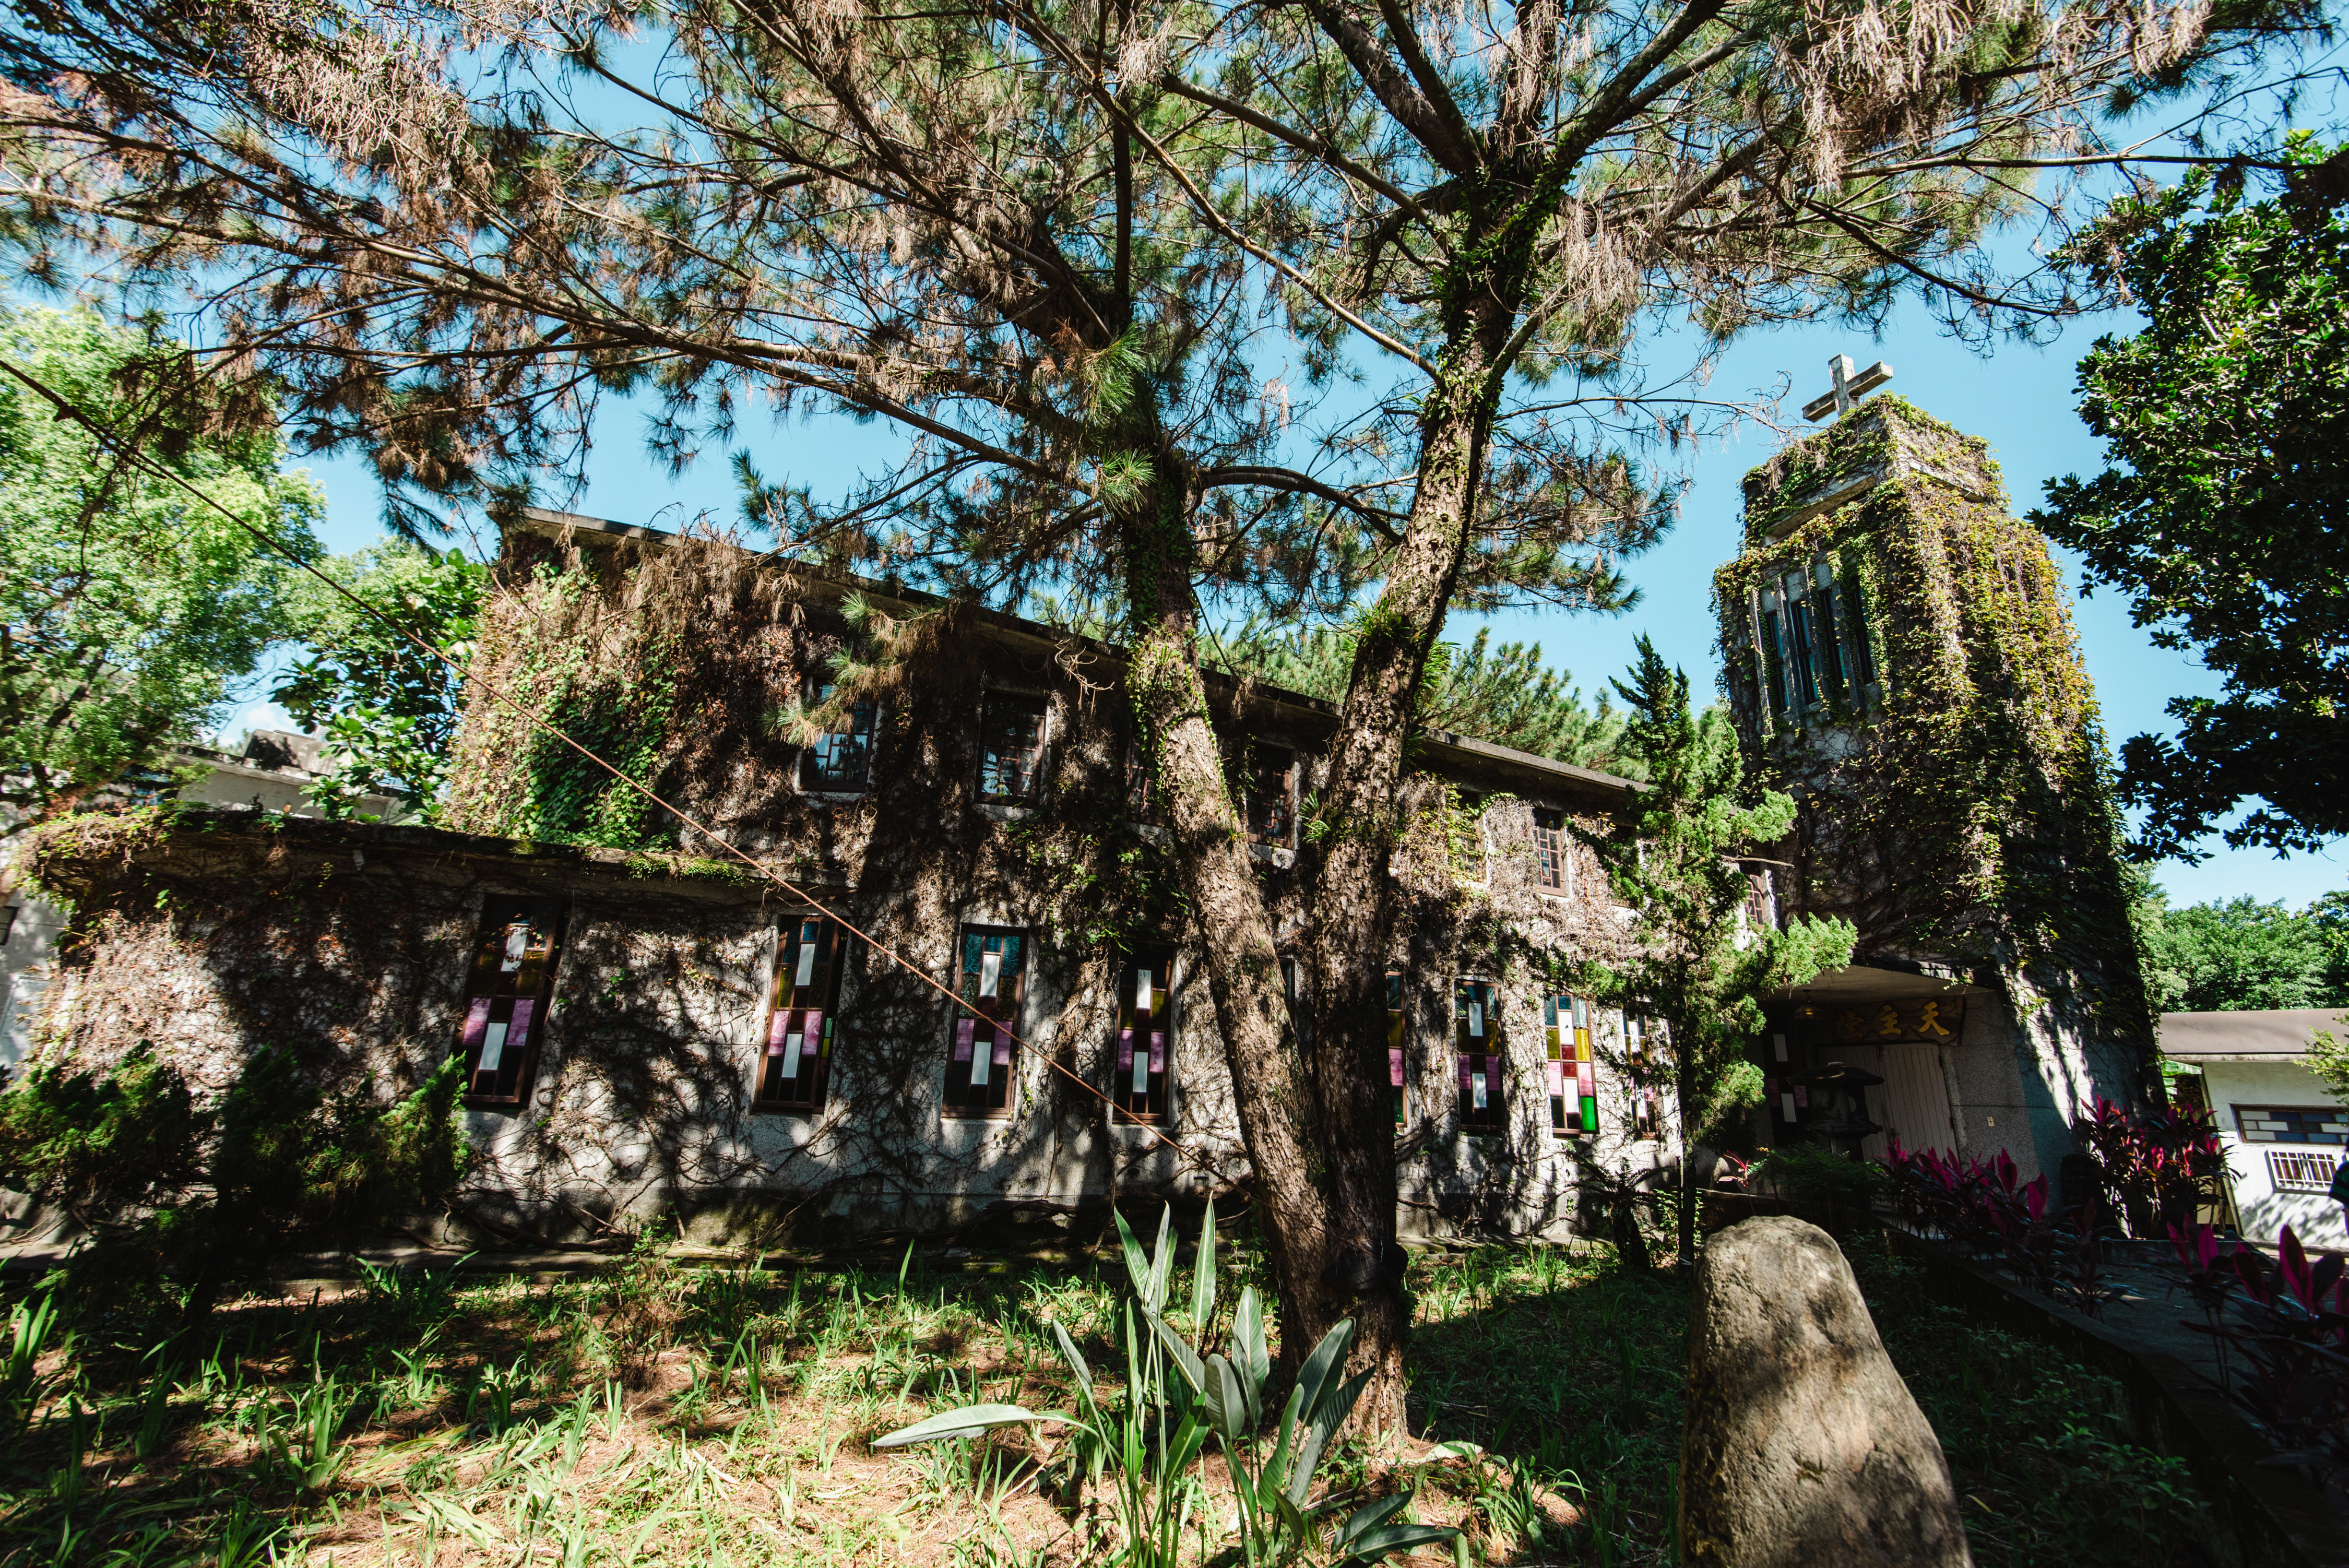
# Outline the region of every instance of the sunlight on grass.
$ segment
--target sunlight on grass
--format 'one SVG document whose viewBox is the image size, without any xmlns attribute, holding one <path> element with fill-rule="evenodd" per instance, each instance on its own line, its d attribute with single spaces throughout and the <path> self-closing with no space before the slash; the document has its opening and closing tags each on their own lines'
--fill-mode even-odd
<svg viewBox="0 0 2349 1568">
<path fill-rule="evenodd" d="M 20 1302 L 15 1333 L 32 1336 L 0 1387 L 0 1563 L 122 1564 L 667 1565 L 910 1563 L 969 1568 L 1102 1561 L 1116 1540 L 1100 1495 L 1072 1487 L 1051 1437 L 1009 1431 L 882 1454 L 868 1440 L 938 1410 L 981 1401 L 1065 1408 L 1073 1393 L 1048 1326 L 1064 1326 L 1097 1368 L 1109 1364 L 1124 1276 L 1112 1253 L 954 1266 L 911 1253 L 883 1265 L 779 1270 L 678 1265 L 650 1238 L 603 1275 L 559 1283 L 373 1270 L 338 1296 L 233 1303 L 199 1332 L 181 1331 L 171 1302 L 57 1303 L 52 1324 Z M 1669 1564 L 1688 1294 L 1675 1276 L 1619 1272 L 1609 1250 L 1512 1246 L 1422 1254 L 1413 1262 L 1413 1408 L 1423 1441 L 1342 1445 L 1329 1465 L 1330 1492 L 1412 1492 L 1406 1520 L 1461 1526 L 1471 1562 Z M 1889 1345 L 1942 1433 L 1971 1502 L 1979 1563 L 2156 1563 L 2158 1511 L 2189 1504 L 2163 1462 L 2105 1437 L 2119 1407 L 2077 1369 L 1911 1305 L 1880 1307 Z M 1191 1562 L 1230 1562 L 1231 1491 L 1216 1458 L 1185 1547 Z M 1262 1277 L 1262 1259 L 1245 1240 L 1221 1250 L 1222 1302 Z M 1898 1264 L 1861 1251 L 1871 1295 L 1901 1295 Z"/>
</svg>

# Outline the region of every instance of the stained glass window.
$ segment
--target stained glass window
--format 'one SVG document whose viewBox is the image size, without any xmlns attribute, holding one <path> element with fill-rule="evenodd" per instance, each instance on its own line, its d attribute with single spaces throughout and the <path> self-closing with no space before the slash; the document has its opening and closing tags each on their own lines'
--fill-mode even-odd
<svg viewBox="0 0 2349 1568">
<path fill-rule="evenodd" d="M 835 1016 L 846 936 L 836 922 L 823 915 L 808 915 L 786 923 L 781 937 L 769 1018 L 753 1103 L 761 1110 L 815 1111 L 824 1103 L 836 1031 Z"/>
<path fill-rule="evenodd" d="M 1506 1128 L 1503 1091 L 1505 1063 L 1502 1026 L 1497 1006 L 1497 987 L 1485 980 L 1462 979 L 1455 984 L 1455 1051 L 1461 1095 L 1461 1111 L 1464 1129 L 1472 1133 L 1499 1132 Z"/>
<path fill-rule="evenodd" d="M 1596 1133 L 1598 1121 L 1594 1057 L 1588 999 L 1569 995 L 1553 995 L 1543 999 L 1547 1083 L 1554 1135 L 1561 1138 Z"/>
<path fill-rule="evenodd" d="M 1161 949 L 1136 953 L 1123 968 L 1119 984 L 1117 1029 L 1111 1090 L 1120 1121 L 1156 1122 L 1168 1116 L 1168 1085 L 1172 1047 L 1171 953 Z"/>
<path fill-rule="evenodd" d="M 479 1104 L 518 1104 L 527 1098 L 533 1085 L 560 938 L 559 905 L 554 901 L 504 897 L 487 900 L 468 983 L 466 1006 L 457 1052 L 468 1064 L 467 1099 Z"/>
<path fill-rule="evenodd" d="M 966 925 L 961 934 L 957 992 L 964 1005 L 954 1008 L 950 1026 L 950 1050 L 946 1077 L 946 1110 L 948 1115 L 1006 1118 L 1011 1114 L 1011 1084 L 1015 1070 L 1019 1004 L 1024 992 L 1024 961 L 1029 944 L 1022 931 Z"/>
</svg>

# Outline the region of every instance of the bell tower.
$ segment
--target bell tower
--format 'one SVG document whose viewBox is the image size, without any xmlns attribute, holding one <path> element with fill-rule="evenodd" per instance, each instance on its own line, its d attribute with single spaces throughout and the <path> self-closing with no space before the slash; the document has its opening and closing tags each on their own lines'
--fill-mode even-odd
<svg viewBox="0 0 2349 1568">
<path fill-rule="evenodd" d="M 1763 1061 L 1773 1084 L 1766 1141 L 1802 1134 L 1808 1097 L 1797 1080 L 1838 1059 L 1888 1079 L 1868 1092 L 1870 1115 L 1907 1146 L 2011 1152 L 2025 1171 L 2056 1174 L 2075 1147 L 2070 1128 L 2099 1099 L 2139 1102 L 2152 1084 L 2153 1031 L 2136 957 L 2098 714 L 2064 594 L 2043 535 L 2015 516 L 1988 447 L 1892 395 L 1865 396 L 1892 377 L 1882 363 L 1857 375 L 1836 356 L 1830 390 L 1804 409 L 1827 422 L 1745 476 L 1743 550 L 1714 578 L 1727 705 L 1753 774 L 1799 801 L 1799 821 L 1773 873 L 1781 912 L 1849 918 L 1860 933 L 1852 966 L 1820 978 L 1776 1008 Z"/>
</svg>

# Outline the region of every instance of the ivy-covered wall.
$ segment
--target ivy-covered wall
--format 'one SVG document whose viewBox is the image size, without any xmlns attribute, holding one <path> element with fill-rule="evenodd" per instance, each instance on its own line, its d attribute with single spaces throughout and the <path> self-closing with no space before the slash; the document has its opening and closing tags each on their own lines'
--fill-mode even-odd
<svg viewBox="0 0 2349 1568">
<path fill-rule="evenodd" d="M 2042 535 L 2007 513 L 2004 489 L 1985 446 L 1895 397 L 1879 397 L 1746 476 L 1746 549 L 1715 575 L 1727 701 L 1757 779 L 1802 800 L 1785 907 L 1851 918 L 1860 930 L 1857 961 L 1925 962 L 1943 973 L 1994 972 L 2023 1031 L 2044 1035 L 2043 1067 L 2073 1081 L 2050 1086 L 2066 1115 L 2083 1092 L 2133 1097 L 2144 1088 L 2153 1038 L 2119 869 L 2106 751 L 2064 591 Z M 1861 604 L 1864 628 L 1839 622 L 1842 634 L 1864 634 L 1873 683 L 1849 682 L 1804 714 L 1780 709 L 1770 698 L 1762 607 L 1792 573 L 1837 584 L 1837 609 Z"/>
<path fill-rule="evenodd" d="M 517 531 L 483 626 L 456 771 L 455 832 L 197 812 L 123 827 L 61 825 L 34 850 L 32 873 L 78 905 L 44 1050 L 99 1065 L 148 1040 L 211 1085 L 260 1044 L 295 1043 L 325 1072 L 409 1084 L 454 1044 L 475 925 L 491 894 L 559 898 L 569 914 L 533 1095 L 523 1108 L 471 1112 L 480 1161 L 465 1202 L 476 1234 L 577 1233 L 626 1214 L 683 1213 L 715 1236 L 953 1222 L 998 1204 L 1062 1206 L 1124 1192 L 1194 1193 L 1206 1176 L 1068 1078 L 1105 1086 L 1115 1053 L 1113 986 L 1122 949 L 1145 942 L 1195 954 L 1206 940 L 1176 896 L 1159 838 L 1126 803 L 1127 713 L 1112 650 L 970 612 L 904 622 L 893 636 L 871 789 L 858 795 L 802 792 L 787 715 L 802 682 L 854 643 L 841 587 L 792 577 L 720 541 L 636 542 Z M 1550 1136 L 1539 996 L 1620 947 L 1625 928 L 1587 846 L 1577 845 L 1573 897 L 1534 887 L 1533 808 L 1565 810 L 1586 837 L 1603 830 L 1609 789 L 1452 748 L 1446 772 L 1414 781 L 1400 867 L 1412 896 L 1394 959 L 1406 983 L 1411 1119 L 1402 1138 L 1405 1229 L 1524 1231 L 1572 1210 L 1577 1148 Z M 942 1116 L 950 1016 L 922 975 L 858 949 L 844 974 L 828 1101 L 817 1116 L 753 1112 L 749 1102 L 786 896 L 645 807 L 493 699 L 492 686 L 519 697 L 939 981 L 948 981 L 962 923 L 1028 927 L 1037 937 L 1011 1120 L 963 1120 Z M 1174 1132 L 1226 1176 L 1247 1166 L 1210 1004 L 1177 959 Z M 1465 974 L 1503 982 L 1508 1135 L 1464 1137 L 1453 1055 L 1451 985 Z M 978 799 L 978 712 L 988 686 L 1042 696 L 1050 717 L 1041 798 L 1022 810 Z M 1219 687 L 1233 733 L 1299 749 L 1309 791 L 1330 720 L 1312 704 Z M 1625 1143 L 1626 1087 L 1608 1074 L 1602 1159 L 1640 1162 L 1655 1147 Z M 1302 925 L 1287 857 L 1266 854 L 1263 870 L 1285 932 Z"/>
</svg>

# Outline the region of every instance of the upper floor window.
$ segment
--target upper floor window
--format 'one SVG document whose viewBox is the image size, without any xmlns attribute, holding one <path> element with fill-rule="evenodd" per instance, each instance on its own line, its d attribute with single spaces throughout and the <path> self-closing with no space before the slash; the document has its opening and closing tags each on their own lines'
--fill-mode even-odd
<svg viewBox="0 0 2349 1568">
<path fill-rule="evenodd" d="M 467 1062 L 467 1099 L 479 1105 L 519 1104 L 526 1099 L 534 1080 L 540 1040 L 554 979 L 560 934 L 559 905 L 553 900 L 498 897 L 487 901 L 469 978 L 466 1014 L 456 1052 Z"/>
<path fill-rule="evenodd" d="M 1474 1134 L 1498 1131 L 1506 1128 L 1503 1092 L 1505 1057 L 1496 987 L 1487 981 L 1463 979 L 1455 984 L 1455 1047 L 1462 1096 L 1461 1109 L 1464 1130 Z"/>
<path fill-rule="evenodd" d="M 752 1100 L 756 1110 L 821 1110 L 826 1094 L 835 1028 L 834 1019 L 845 948 L 843 931 L 828 916 L 808 915 L 787 923 L 780 939 L 765 1048 Z"/>
<path fill-rule="evenodd" d="M 1040 789 L 1047 707 L 1044 697 L 1016 693 L 990 691 L 983 698 L 980 731 L 979 797 L 988 800 L 1021 801 L 1033 799 Z"/>
<path fill-rule="evenodd" d="M 866 702 L 854 705 L 845 715 L 843 728 L 821 735 L 802 751 L 801 786 L 812 791 L 856 792 L 869 788 L 877 718 L 876 705 Z M 831 683 L 809 682 L 805 696 L 805 706 L 812 708 L 833 698 L 838 688 Z"/>
<path fill-rule="evenodd" d="M 1841 575 L 1842 600 L 1846 622 L 1847 668 L 1854 689 L 1863 689 L 1876 679 L 1868 637 L 1864 591 L 1857 573 L 1847 562 Z"/>
<path fill-rule="evenodd" d="M 1595 1133 L 1598 1120 L 1594 1057 L 1588 999 L 1560 994 L 1543 998 L 1547 1067 L 1553 1132 L 1558 1138 Z"/>
<path fill-rule="evenodd" d="M 1245 747 L 1241 782 L 1247 836 L 1251 842 L 1290 847 L 1294 827 L 1295 755 L 1288 749 L 1249 743 Z"/>
<path fill-rule="evenodd" d="M 1814 646 L 1815 636 L 1808 599 L 1802 595 L 1802 575 L 1789 573 L 1785 580 L 1787 596 L 1785 602 L 1794 694 L 1800 707 L 1808 707 L 1818 700 Z"/>
<path fill-rule="evenodd" d="M 1172 1011 L 1169 985 L 1173 955 L 1164 949 L 1137 952 L 1123 967 L 1119 983 L 1115 1078 L 1112 1088 L 1119 1121 L 1156 1122 L 1167 1117 Z"/>
<path fill-rule="evenodd" d="M 1536 883 L 1539 889 L 1562 892 L 1568 891 L 1568 841 L 1565 831 L 1564 812 L 1553 810 L 1535 809 L 1533 840 L 1536 856 Z"/>
<path fill-rule="evenodd" d="M 1024 962 L 1029 945 L 1023 931 L 972 925 L 962 927 L 957 990 L 963 1005 L 954 1008 L 951 1053 L 946 1073 L 946 1108 L 947 1115 L 1007 1118 L 1011 1114 L 1010 1093 L 1016 1065 L 1016 1033 L 1024 990 Z"/>
</svg>

